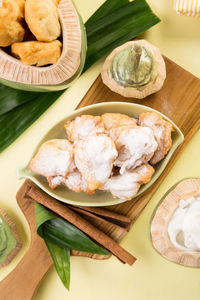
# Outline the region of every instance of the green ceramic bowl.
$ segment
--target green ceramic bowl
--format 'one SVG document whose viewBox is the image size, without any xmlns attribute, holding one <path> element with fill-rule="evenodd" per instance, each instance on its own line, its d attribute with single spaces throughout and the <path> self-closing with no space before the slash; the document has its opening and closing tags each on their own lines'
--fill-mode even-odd
<svg viewBox="0 0 200 300">
<path fill-rule="evenodd" d="M 50 189 L 47 182 L 45 177 L 36 174 L 28 169 L 29 162 L 26 167 L 20 169 L 19 174 L 19 178 L 29 178 L 43 190 L 50 195 L 55 198 L 63 202 L 70 204 L 86 206 L 106 206 L 118 204 L 124 202 L 124 200 L 120 200 L 112 197 L 112 196 L 109 192 L 97 191 L 95 195 L 89 196 L 83 193 L 76 193 L 63 186 L 58 187 L 54 190 Z M 39 143 L 36 148 L 31 158 L 35 155 L 42 143 L 48 140 L 52 139 L 67 138 L 64 127 L 64 124 L 68 121 L 73 119 L 77 116 L 85 114 L 96 115 L 101 115 L 105 113 L 120 113 L 129 115 L 131 117 L 138 118 L 138 115 L 143 112 L 155 112 L 154 110 L 146 106 L 136 104 L 132 103 L 118 102 L 108 102 L 87 106 L 77 110 L 68 116 L 53 127 L 43 138 Z M 172 135 L 172 147 L 166 156 L 161 162 L 156 165 L 156 170 L 150 182 L 142 186 L 138 192 L 135 197 L 139 195 L 148 189 L 158 178 L 164 170 L 172 155 L 179 145 L 183 142 L 184 138 L 183 134 L 180 130 L 172 121 L 162 114 L 156 111 L 158 113 L 164 117 L 167 121 L 171 122 L 174 128 Z"/>
</svg>

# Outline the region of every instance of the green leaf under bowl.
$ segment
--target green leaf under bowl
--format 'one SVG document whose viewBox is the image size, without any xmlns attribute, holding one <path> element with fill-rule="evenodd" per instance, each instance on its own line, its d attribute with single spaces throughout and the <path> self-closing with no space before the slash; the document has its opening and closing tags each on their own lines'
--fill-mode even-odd
<svg viewBox="0 0 200 300">
<path fill-rule="evenodd" d="M 138 115 L 143 112 L 156 112 L 163 116 L 166 120 L 172 123 L 174 130 L 172 133 L 172 147 L 168 153 L 162 161 L 155 166 L 155 172 L 150 182 L 142 186 L 139 191 L 135 196 L 136 197 L 148 189 L 158 178 L 164 170 L 172 155 L 179 145 L 183 142 L 184 138 L 183 134 L 177 126 L 168 118 L 159 112 L 146 106 L 141 105 L 133 103 L 121 102 L 105 102 L 88 106 L 87 106 L 77 110 L 55 125 L 43 138 L 39 143 L 31 156 L 30 161 L 34 155 L 35 155 L 42 143 L 48 140 L 52 139 L 67 138 L 64 127 L 64 124 L 68 121 L 73 119 L 77 116 L 85 114 L 96 115 L 101 115 L 105 113 L 120 113 L 128 115 L 131 117 L 138 118 Z M 115 205 L 124 202 L 124 200 L 120 200 L 112 196 L 109 192 L 97 191 L 95 195 L 90 196 L 83 193 L 76 193 L 70 190 L 66 186 L 61 186 L 52 191 L 49 186 L 45 177 L 39 175 L 34 173 L 28 169 L 29 161 L 27 165 L 23 168 L 19 170 L 19 178 L 29 178 L 38 186 L 47 193 L 53 197 L 65 203 L 76 205 L 87 206 L 104 206 Z"/>
</svg>

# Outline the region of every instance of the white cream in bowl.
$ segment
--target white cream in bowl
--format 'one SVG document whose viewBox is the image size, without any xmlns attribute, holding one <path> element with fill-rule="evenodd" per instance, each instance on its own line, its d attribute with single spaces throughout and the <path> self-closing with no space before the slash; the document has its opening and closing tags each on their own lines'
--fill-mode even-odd
<svg viewBox="0 0 200 300">
<path fill-rule="evenodd" d="M 196 197 L 192 197 L 185 200 L 181 200 L 178 207 L 172 216 L 170 221 L 168 225 L 168 231 L 169 237 L 172 243 L 176 248 L 187 251 L 200 251 L 200 196 Z"/>
</svg>

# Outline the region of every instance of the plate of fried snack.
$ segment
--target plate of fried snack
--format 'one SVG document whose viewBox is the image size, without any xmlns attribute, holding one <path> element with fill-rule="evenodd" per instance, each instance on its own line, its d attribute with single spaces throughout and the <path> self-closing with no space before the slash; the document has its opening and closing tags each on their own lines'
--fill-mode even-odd
<svg viewBox="0 0 200 300">
<path fill-rule="evenodd" d="M 61 90 L 67 87 L 81 74 L 85 60 L 87 43 L 86 42 L 86 34 L 82 20 L 72 1 L 64 0 L 48 0 L 44 1 L 26 0 L 3 0 L 0 10 L 0 81 L 4 84 L 18 89 L 36 91 Z"/>
<path fill-rule="evenodd" d="M 26 177 L 30 179 L 46 192 L 58 200 L 71 204 L 87 206 L 103 206 L 116 204 L 130 200 L 141 194 L 154 183 L 164 170 L 173 153 L 182 142 L 184 138 L 182 133 L 176 125 L 164 115 L 148 107 L 132 103 L 112 102 L 106 102 L 89 106 L 79 109 L 54 126 L 45 136 L 40 142 L 33 154 L 27 166 L 19 171 L 19 176 L 22 178 Z"/>
<path fill-rule="evenodd" d="M 7 47 L 11 47 L 11 55 L 18 58 L 26 65 L 34 65 L 39 66 L 51 64 L 55 64 L 58 60 L 61 54 L 62 44 L 59 40 L 61 33 L 61 27 L 59 22 L 58 7 L 58 1 L 47 0 L 45 5 L 37 1 L 29 0 L 26 1 L 22 0 L 7 0 L 3 2 L 0 17 L 1 17 L 0 46 L 7 50 Z"/>
</svg>

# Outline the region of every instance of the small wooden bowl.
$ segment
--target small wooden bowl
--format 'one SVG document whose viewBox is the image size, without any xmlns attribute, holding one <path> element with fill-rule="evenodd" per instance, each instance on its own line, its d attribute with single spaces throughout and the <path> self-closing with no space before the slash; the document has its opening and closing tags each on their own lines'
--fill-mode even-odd
<svg viewBox="0 0 200 300">
<path fill-rule="evenodd" d="M 180 182 L 176 185 L 172 187 L 168 193 L 162 198 L 153 216 L 151 224 L 151 237 L 154 248 L 165 258 L 176 263 L 186 266 L 195 267 L 200 267 L 200 252 L 190 251 L 186 251 L 176 248 L 172 243 L 169 237 L 168 232 L 168 225 L 171 218 L 174 213 L 174 211 L 178 208 L 180 200 L 185 200 L 193 196 L 200 196 L 200 179 L 196 178 L 190 178 L 184 180 Z"/>
<path fill-rule="evenodd" d="M 20 250 L 22 246 L 22 242 L 17 230 L 16 226 L 13 220 L 7 213 L 4 209 L 0 208 L 0 217 L 2 217 L 5 222 L 9 227 L 12 234 L 16 241 L 16 245 L 15 246 L 8 254 L 6 258 L 3 262 L 0 262 L 0 269 L 3 267 L 7 266 L 14 258 L 18 253 Z"/>
<path fill-rule="evenodd" d="M 45 67 L 28 66 L 21 63 L 20 61 L 6 53 L 4 50 L 0 49 L 0 82 L 8 86 L 19 89 L 33 91 L 55 91 L 64 89 L 69 86 L 71 82 L 81 74 L 84 65 L 86 54 L 86 36 L 84 26 L 81 18 L 76 10 L 75 6 L 71 0 L 61 0 L 58 7 L 62 32 L 63 47 L 61 56 L 56 64 Z"/>
</svg>

